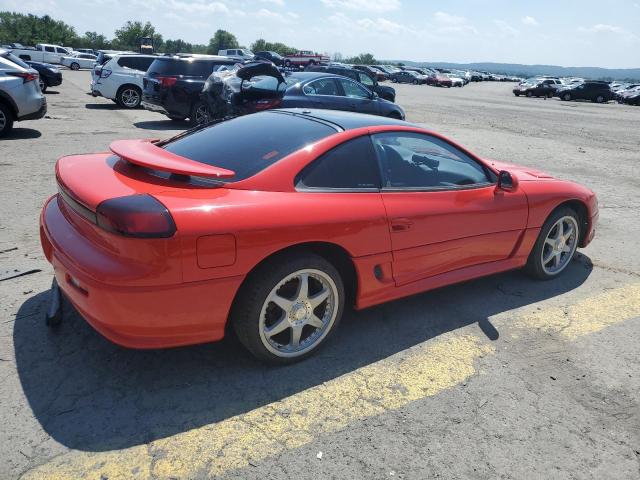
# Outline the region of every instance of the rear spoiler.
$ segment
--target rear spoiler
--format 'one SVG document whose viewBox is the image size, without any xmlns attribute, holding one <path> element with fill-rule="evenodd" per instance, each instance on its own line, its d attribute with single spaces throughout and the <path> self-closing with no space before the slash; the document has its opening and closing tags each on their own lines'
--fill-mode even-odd
<svg viewBox="0 0 640 480">
<path fill-rule="evenodd" d="M 175 154 L 155 145 L 152 140 L 142 140 L 122 140 L 111 143 L 109 148 L 117 156 L 130 163 L 156 170 L 182 175 L 212 178 L 230 178 L 235 176 L 235 172 L 231 170 L 204 164 Z"/>
</svg>

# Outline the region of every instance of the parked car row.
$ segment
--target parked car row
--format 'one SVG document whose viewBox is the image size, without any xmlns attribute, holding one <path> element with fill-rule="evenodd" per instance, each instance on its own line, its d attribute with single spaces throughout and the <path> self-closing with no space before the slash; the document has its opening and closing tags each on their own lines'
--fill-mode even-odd
<svg viewBox="0 0 640 480">
<path fill-rule="evenodd" d="M 242 63 L 228 56 L 196 55 L 181 55 L 165 56 L 110 52 L 99 57 L 93 70 L 90 88 L 92 95 L 111 99 L 123 108 L 135 108 L 141 105 L 148 110 L 160 113 L 175 121 L 187 120 L 194 125 L 231 115 L 235 116 L 278 107 L 300 107 L 333 109 L 365 112 L 403 119 L 405 114 L 401 107 L 394 104 L 396 92 L 392 87 L 383 85 L 366 70 L 332 65 L 310 65 L 306 72 L 279 67 L 266 60 Z M 225 51 L 230 55 L 237 52 Z"/>
<path fill-rule="evenodd" d="M 634 105 L 639 103 L 637 88 L 640 84 L 611 83 L 603 81 L 587 80 L 579 78 L 561 78 L 543 76 L 530 78 L 523 81 L 513 89 L 513 94 L 517 96 L 557 98 L 564 101 L 586 100 L 597 103 L 605 103 L 615 99 L 620 103 L 626 103 Z"/>
<path fill-rule="evenodd" d="M 634 105 L 640 105 L 640 83 L 621 83 L 611 87 L 615 100 L 619 103 Z"/>
<path fill-rule="evenodd" d="M 0 49 L 0 137 L 7 135 L 12 130 L 14 122 L 25 120 L 33 120 L 41 118 L 47 113 L 47 103 L 39 84 L 40 74 L 36 70 L 6 49 Z"/>
</svg>

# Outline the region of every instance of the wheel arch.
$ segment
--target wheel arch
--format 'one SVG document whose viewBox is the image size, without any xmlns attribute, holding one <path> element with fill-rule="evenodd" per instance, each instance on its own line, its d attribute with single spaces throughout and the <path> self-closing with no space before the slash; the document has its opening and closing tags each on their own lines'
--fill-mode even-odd
<svg viewBox="0 0 640 480">
<path fill-rule="evenodd" d="M 297 252 L 310 252 L 322 257 L 334 266 L 338 271 L 341 276 L 345 286 L 346 300 L 353 302 L 357 291 L 357 286 L 358 279 L 355 265 L 349 252 L 343 247 L 334 243 L 323 241 L 312 241 L 290 245 L 272 252 L 257 263 L 253 267 L 245 276 L 245 278 L 236 294 L 236 298 L 247 282 L 250 281 L 253 274 L 267 263 L 273 261 L 279 257 Z"/>
<path fill-rule="evenodd" d="M 134 88 L 140 92 L 141 93 L 142 93 L 142 89 L 137 85 L 132 83 L 125 83 L 121 85 L 117 88 L 116 95 L 119 95 L 122 91 L 123 90 L 128 87 L 133 88 Z"/>
<path fill-rule="evenodd" d="M 7 106 L 10 110 L 14 117 L 14 121 L 18 116 L 18 111 L 17 106 L 11 97 L 2 91 L 0 91 L 0 103 L 2 103 Z"/>
<path fill-rule="evenodd" d="M 579 246 L 582 246 L 586 235 L 589 230 L 589 225 L 590 219 L 587 205 L 583 201 L 576 199 L 572 199 L 570 200 L 564 201 L 556 206 L 549 214 L 547 217 L 548 219 L 553 213 L 562 208 L 568 207 L 577 213 L 580 227 L 580 231 Z"/>
</svg>

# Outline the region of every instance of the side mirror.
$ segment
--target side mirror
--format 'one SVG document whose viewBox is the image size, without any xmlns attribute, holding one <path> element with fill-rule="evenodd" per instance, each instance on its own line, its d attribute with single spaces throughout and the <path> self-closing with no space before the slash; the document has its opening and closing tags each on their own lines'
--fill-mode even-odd
<svg viewBox="0 0 640 480">
<path fill-rule="evenodd" d="M 516 191 L 519 183 L 517 177 L 509 172 L 504 170 L 499 172 L 498 179 L 496 187 L 496 191 L 500 191 L 511 192 Z"/>
</svg>

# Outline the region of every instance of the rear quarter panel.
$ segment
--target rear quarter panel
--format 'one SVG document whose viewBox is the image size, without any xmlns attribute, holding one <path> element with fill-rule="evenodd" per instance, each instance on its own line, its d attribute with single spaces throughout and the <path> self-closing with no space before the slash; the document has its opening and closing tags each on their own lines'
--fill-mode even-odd
<svg viewBox="0 0 640 480">
<path fill-rule="evenodd" d="M 358 257 L 390 251 L 390 241 L 387 220 L 381 197 L 378 193 L 269 192 L 220 188 L 212 191 L 196 191 L 181 193 L 155 194 L 157 198 L 171 209 L 180 237 L 183 259 L 183 274 L 185 282 L 246 274 L 268 256 L 285 248 L 307 242 L 325 242 L 335 244 L 345 249 L 351 257 Z M 229 234 L 235 238 L 236 252 L 229 252 L 229 262 L 221 261 L 222 266 L 213 268 L 201 268 L 202 261 L 198 264 L 198 239 L 211 235 L 220 235 L 221 241 L 228 245 Z"/>
</svg>

